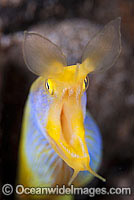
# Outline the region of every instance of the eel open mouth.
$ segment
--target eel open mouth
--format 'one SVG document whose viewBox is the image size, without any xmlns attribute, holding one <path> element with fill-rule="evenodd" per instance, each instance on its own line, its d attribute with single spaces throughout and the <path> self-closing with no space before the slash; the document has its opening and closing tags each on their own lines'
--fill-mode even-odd
<svg viewBox="0 0 134 200">
<path fill-rule="evenodd" d="M 70 101 L 66 101 L 62 103 L 64 104 L 58 106 L 58 104 L 55 105 L 50 112 L 49 121 L 47 128 L 48 130 L 48 134 L 50 137 L 50 142 L 52 146 L 56 152 L 70 167 L 74 169 L 74 173 L 70 180 L 68 184 L 70 185 L 80 171 L 89 171 L 89 172 L 103 181 L 105 181 L 105 179 L 104 179 L 93 171 L 89 165 L 90 163 L 90 157 L 88 151 L 88 150 L 85 139 L 85 134 L 84 123 L 83 114 L 81 106 L 82 105 L 78 103 L 74 104 L 74 100 Z"/>
<path fill-rule="evenodd" d="M 71 140 L 73 137 L 71 133 L 72 133 L 72 129 L 70 121 L 67 116 L 65 112 L 64 106 L 63 104 L 61 111 L 60 117 L 61 127 L 62 134 L 64 138 L 64 139 L 67 143 L 68 144 L 72 143 L 71 142 Z"/>
<path fill-rule="evenodd" d="M 60 143 L 66 152 L 73 158 L 83 158 L 88 156 L 88 154 L 87 149 L 84 148 L 85 144 L 84 136 L 82 139 L 81 135 L 85 136 L 84 135 L 85 131 L 84 129 L 83 122 L 83 116 L 81 116 L 81 120 L 80 121 L 80 117 L 76 116 L 76 115 L 72 109 L 70 110 L 68 105 L 64 104 L 63 105 L 61 111 L 60 117 L 61 129 L 61 141 Z M 77 120 L 78 117 L 79 123 Z M 81 134 L 78 133 L 81 131 Z M 77 123 L 75 122 L 76 120 L 77 122 Z M 78 107 L 77 110 L 78 112 Z"/>
</svg>

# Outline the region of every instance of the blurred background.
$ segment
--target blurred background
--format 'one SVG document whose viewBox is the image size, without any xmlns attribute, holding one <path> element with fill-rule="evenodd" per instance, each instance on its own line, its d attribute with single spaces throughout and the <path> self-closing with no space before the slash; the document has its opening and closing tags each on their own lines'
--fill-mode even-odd
<svg viewBox="0 0 134 200">
<path fill-rule="evenodd" d="M 22 118 L 24 105 L 29 91 L 30 86 L 37 77 L 29 71 L 24 63 L 22 54 L 21 45 L 24 30 L 34 30 L 44 35 L 55 43 L 59 45 L 64 53 L 68 56 L 68 63 L 73 64 L 79 61 L 84 47 L 87 43 L 100 29 L 104 25 L 116 17 L 121 16 L 122 52 L 116 64 L 107 72 L 95 75 L 89 75 L 90 82 L 88 92 L 87 90 L 88 100 L 87 107 L 96 121 L 102 133 L 103 143 L 103 158 L 99 172 L 108 180 L 105 184 L 95 178 L 89 185 L 89 187 L 134 187 L 134 167 L 133 163 L 134 155 L 134 1 L 132 0 L 42 0 L 0 0 L 0 187 L 6 183 L 15 184 L 16 171 L 17 167 L 18 146 L 19 142 Z M 118 195 L 113 196 L 111 195 L 97 195 L 91 199 L 100 200 L 132 200 L 134 196 Z M 75 196 L 75 200 L 84 199 L 89 199 L 89 196 Z M 7 197 L 1 195 L 0 199 L 6 199 Z M 14 199 L 13 195 L 8 199 Z"/>
</svg>

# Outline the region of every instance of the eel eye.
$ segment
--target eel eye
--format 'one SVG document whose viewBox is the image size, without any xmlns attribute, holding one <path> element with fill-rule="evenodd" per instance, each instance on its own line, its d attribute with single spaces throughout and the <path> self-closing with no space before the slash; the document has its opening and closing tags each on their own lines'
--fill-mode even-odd
<svg viewBox="0 0 134 200">
<path fill-rule="evenodd" d="M 89 84 L 89 80 L 88 76 L 84 79 L 83 84 L 83 89 L 84 91 L 88 88 Z"/>
<path fill-rule="evenodd" d="M 47 79 L 45 83 L 45 87 L 47 91 L 48 91 L 50 95 L 53 95 L 54 94 L 54 90 L 52 82 L 50 79 Z"/>
</svg>

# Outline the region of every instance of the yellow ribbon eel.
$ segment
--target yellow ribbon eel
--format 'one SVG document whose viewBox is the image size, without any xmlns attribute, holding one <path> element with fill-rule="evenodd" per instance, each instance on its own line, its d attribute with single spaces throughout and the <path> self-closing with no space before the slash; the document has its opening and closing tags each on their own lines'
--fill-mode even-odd
<svg viewBox="0 0 134 200">
<path fill-rule="evenodd" d="M 37 33 L 31 32 L 25 32 L 23 47 L 23 53 L 25 62 L 29 69 L 39 77 L 32 85 L 25 108 L 23 120 L 22 132 L 20 142 L 19 159 L 18 176 L 17 183 L 22 184 L 26 187 L 54 187 L 58 184 L 59 187 L 63 185 L 69 186 L 73 183 L 76 186 L 83 186 L 90 181 L 95 176 L 105 182 L 105 179 L 98 175 L 96 171 L 98 170 L 101 162 L 102 150 L 102 141 L 99 129 L 91 116 L 86 110 L 86 90 L 89 83 L 87 75 L 92 72 L 101 72 L 111 67 L 119 55 L 121 49 L 120 28 L 120 18 L 117 18 L 106 25 L 87 45 L 84 50 L 82 57 L 82 62 L 79 64 L 67 66 L 66 57 L 56 45 L 47 39 Z M 35 199 L 40 198 L 48 199 L 52 196 L 44 195 L 42 196 L 37 194 L 31 195 L 28 198 Z M 73 198 L 70 196 L 62 196 L 62 198 Z M 59 198 L 61 197 L 56 195 L 52 198 Z M 24 195 L 20 198 L 26 198 L 28 196 Z"/>
</svg>

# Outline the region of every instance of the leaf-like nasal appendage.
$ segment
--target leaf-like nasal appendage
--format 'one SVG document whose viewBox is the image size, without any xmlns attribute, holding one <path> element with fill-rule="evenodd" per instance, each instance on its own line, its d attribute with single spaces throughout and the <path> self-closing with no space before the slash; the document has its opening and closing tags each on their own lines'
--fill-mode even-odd
<svg viewBox="0 0 134 200">
<path fill-rule="evenodd" d="M 99 72 L 104 71 L 111 67 L 115 62 L 119 55 L 121 51 L 121 41 L 120 26 L 121 18 L 117 18 L 109 23 L 98 33 L 89 41 L 83 52 L 82 58 L 81 71 L 80 69 L 81 73 L 83 70 L 84 74 L 87 74 L 93 71 L 95 72 Z M 44 76 L 47 78 L 55 77 L 56 74 L 59 74 L 63 72 L 63 67 L 67 66 L 67 62 L 66 58 L 58 46 L 39 34 L 38 33 L 30 32 L 25 31 L 24 35 L 23 52 L 25 62 L 28 68 L 35 74 L 40 76 Z"/>
<path fill-rule="evenodd" d="M 60 73 L 63 71 L 63 67 L 67 65 L 66 60 L 66 58 L 61 51 L 60 48 L 49 40 L 42 36 L 37 33 L 24 31 L 24 35 L 23 52 L 24 59 L 27 66 L 34 74 L 41 76 L 45 75 L 48 78 L 52 76 L 54 76 L 54 74 Z"/>
<path fill-rule="evenodd" d="M 85 49 L 83 53 L 82 60 L 82 65 L 83 69 L 89 73 L 93 71 L 95 72 L 99 71 L 98 72 L 104 71 L 111 67 L 115 62 L 119 55 L 121 51 L 121 42 L 120 25 L 121 19 L 120 17 L 116 19 L 107 24 L 98 34 L 96 34 L 94 38 L 90 40 Z"/>
</svg>

